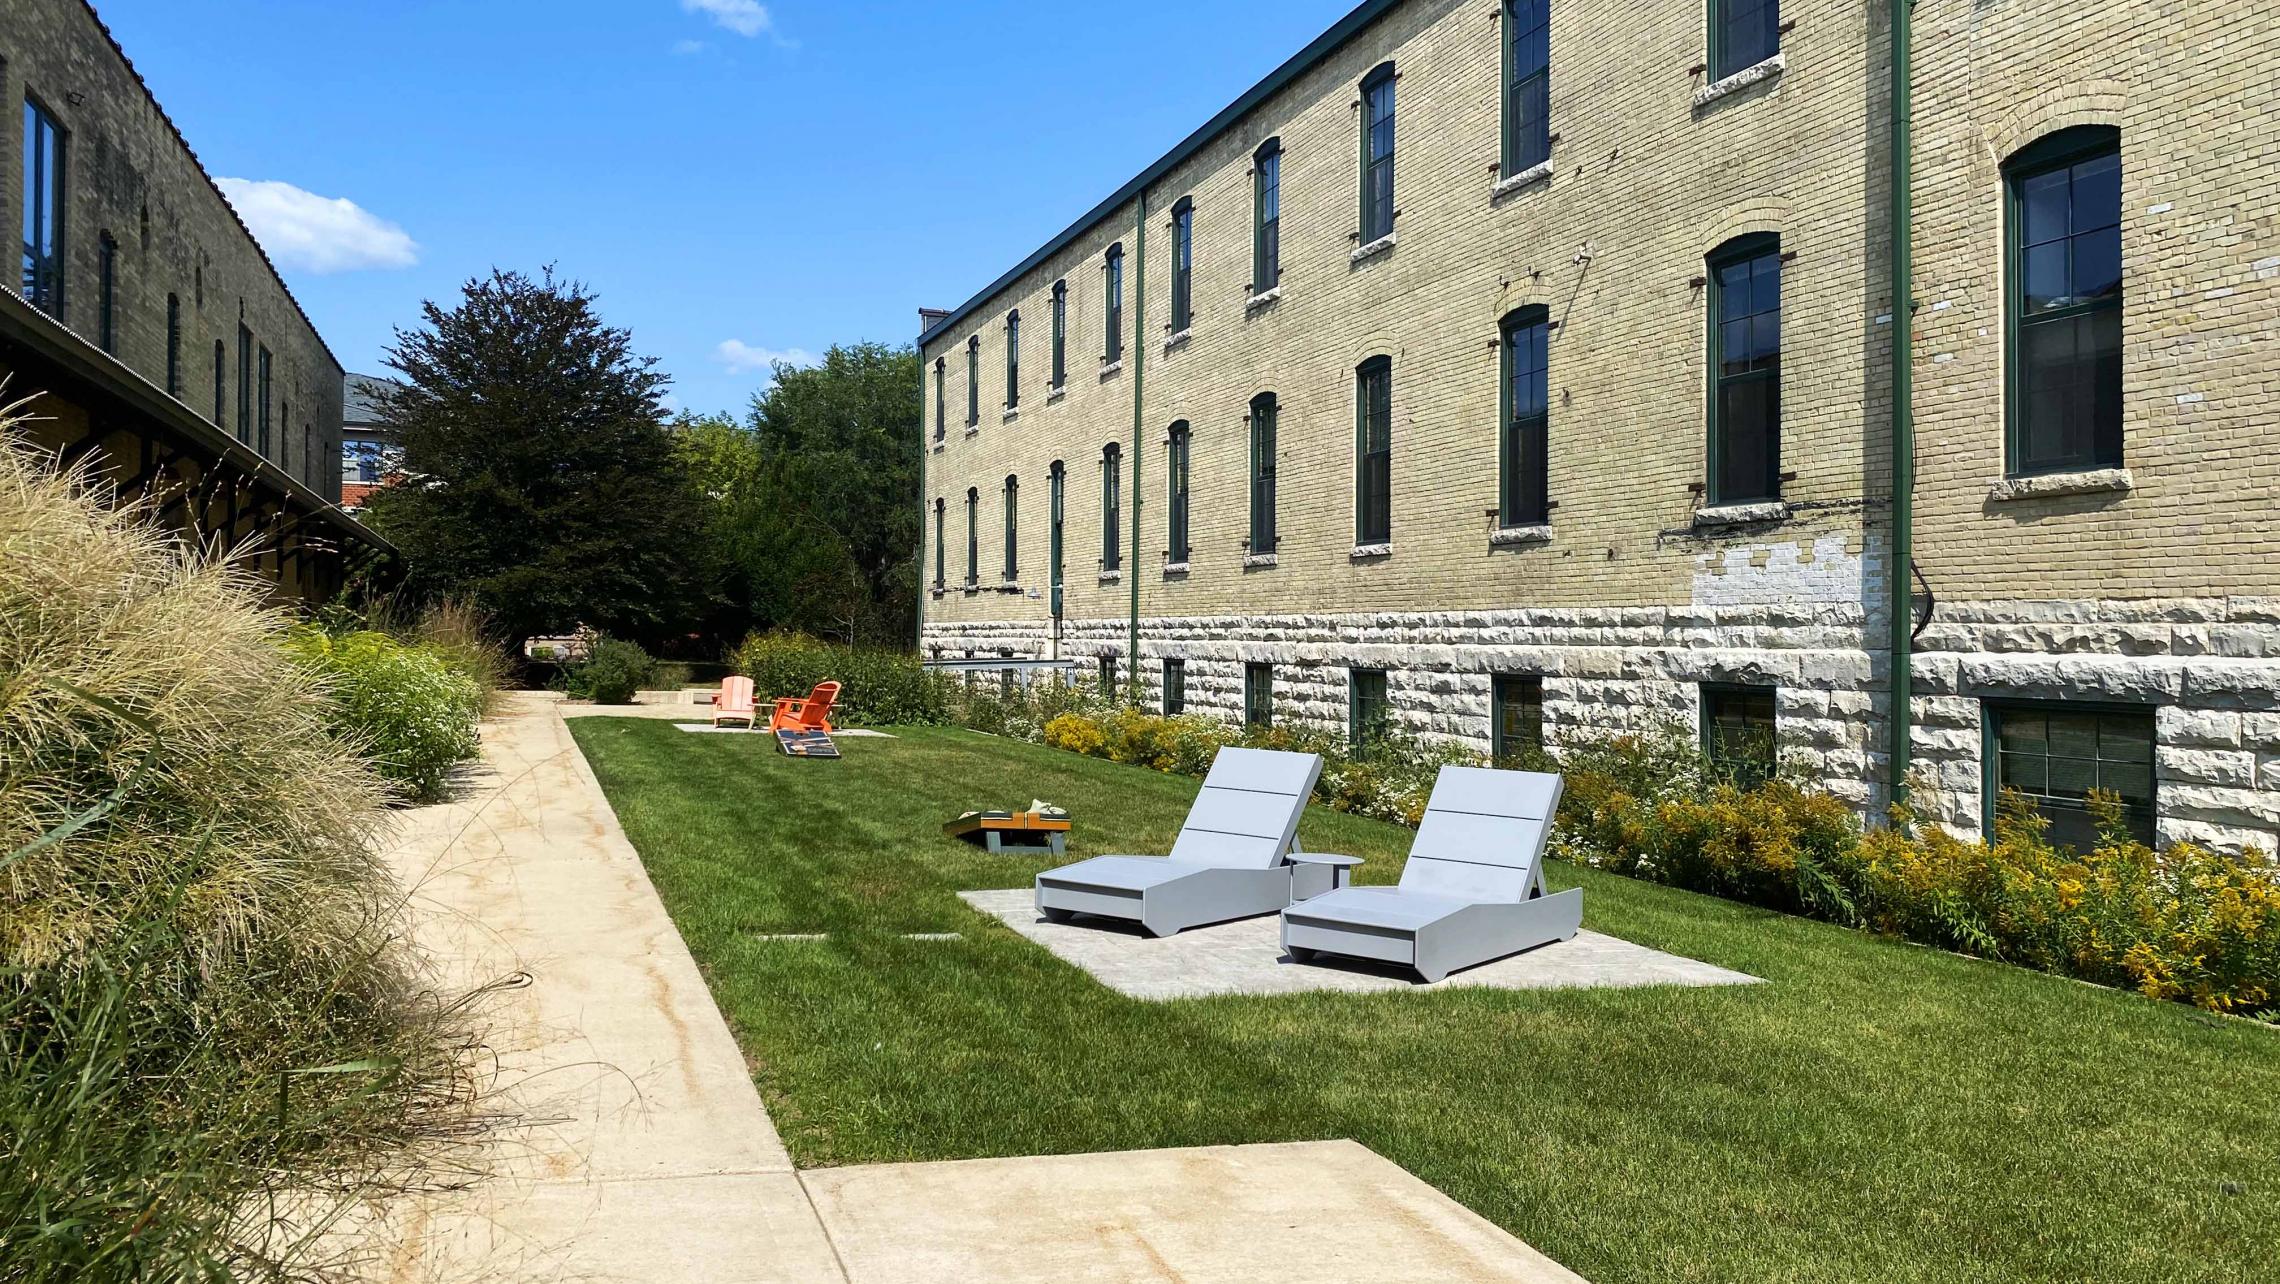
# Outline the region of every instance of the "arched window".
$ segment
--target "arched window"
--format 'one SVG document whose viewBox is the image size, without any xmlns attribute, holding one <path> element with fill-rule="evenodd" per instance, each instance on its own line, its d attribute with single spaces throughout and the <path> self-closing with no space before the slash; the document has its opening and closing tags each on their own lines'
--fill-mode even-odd
<svg viewBox="0 0 2280 1284">
<path fill-rule="evenodd" d="M 978 585 L 978 488 L 969 487 L 966 496 L 967 531 L 965 584 L 969 589 Z"/>
<path fill-rule="evenodd" d="M 1276 482 L 1277 474 L 1277 403 L 1274 393 L 1263 392 L 1251 399 L 1248 415 L 1250 447 L 1250 529 L 1248 547 L 1252 555 L 1274 554 L 1278 543 Z"/>
<path fill-rule="evenodd" d="M 1281 144 L 1278 137 L 1269 139 L 1259 147 L 1254 156 L 1254 266 L 1251 290 L 1254 295 L 1266 292 L 1279 284 L 1279 221 Z"/>
<path fill-rule="evenodd" d="M 1709 255 L 1708 263 L 1711 393 L 1709 400 L 1709 498 L 1712 505 L 1778 500 L 1780 496 L 1780 351 L 1781 254 L 1778 236 L 1763 232 L 1734 238 Z"/>
<path fill-rule="evenodd" d="M 1124 249 L 1120 243 L 1111 246 L 1106 253 L 1104 264 L 1105 329 L 1104 364 L 1120 361 L 1123 348 Z"/>
<path fill-rule="evenodd" d="M 1067 282 L 1059 279 L 1053 286 L 1051 297 L 1051 350 L 1050 385 L 1055 390 L 1064 387 L 1066 378 L 1067 294 Z"/>
<path fill-rule="evenodd" d="M 967 423 L 970 429 L 979 425 L 979 335 L 969 336 L 967 348 L 967 380 L 968 402 Z"/>
<path fill-rule="evenodd" d="M 1356 371 L 1356 544 L 1374 547 L 1390 543 L 1391 385 L 1391 359 L 1380 355 L 1363 362 Z"/>
<path fill-rule="evenodd" d="M 1168 536 L 1167 563 L 1184 566 L 1190 559 L 1189 518 L 1189 473 L 1190 429 L 1185 420 L 1172 423 L 1168 436 L 1167 472 L 1169 489 L 1167 515 Z"/>
<path fill-rule="evenodd" d="M 1063 597 L 1065 470 L 1062 460 L 1054 460 L 1049 468 L 1048 569 L 1051 614 L 1057 618 L 1063 614 Z"/>
<path fill-rule="evenodd" d="M 1102 505 L 1103 512 L 1101 569 L 1105 572 L 1118 571 L 1121 567 L 1121 452 L 1119 443 L 1110 442 L 1103 447 L 1101 467 Z"/>
<path fill-rule="evenodd" d="M 1171 210 L 1171 312 L 1170 329 L 1175 334 L 1189 329 L 1192 321 L 1193 211 L 1192 198 L 1182 197 Z"/>
<path fill-rule="evenodd" d="M 2121 165 L 2119 130 L 2104 126 L 2083 126 L 2050 134 L 2016 153 L 2004 166 L 2007 201 L 2007 473 L 2013 476 L 2123 466 Z"/>
<path fill-rule="evenodd" d="M 1550 328 L 1547 310 L 1539 306 L 1520 309 L 1506 316 L 1501 327 L 1501 430 L 1499 444 L 1499 526 L 1506 529 L 1548 522 L 1548 336 Z"/>
<path fill-rule="evenodd" d="M 935 441 L 940 442 L 945 440 L 947 427 L 945 391 L 946 375 L 946 359 L 938 357 L 934 365 Z"/>
<path fill-rule="evenodd" d="M 1019 404 L 1020 346 L 1020 313 L 1016 310 L 1008 313 L 1005 323 L 1005 409 L 1014 410 Z"/>
<path fill-rule="evenodd" d="M 1382 63 L 1361 82 L 1362 159 L 1360 241 L 1364 246 L 1382 239 L 1394 231 L 1395 88 L 1397 75 L 1393 62 Z"/>
<path fill-rule="evenodd" d="M 1548 105 L 1549 85 L 1549 0 L 1503 0 L 1502 29 L 1504 52 L 1503 175 L 1508 178 L 1549 161 L 1551 146 Z"/>
<path fill-rule="evenodd" d="M 1015 475 L 1009 474 L 1004 481 L 1003 579 L 1009 584 L 1019 581 L 1018 539 L 1018 481 Z"/>
<path fill-rule="evenodd" d="M 944 541 L 945 537 L 945 517 L 946 501 L 938 496 L 933 503 L 934 565 L 933 585 L 938 590 L 945 586 L 946 578 Z"/>
</svg>

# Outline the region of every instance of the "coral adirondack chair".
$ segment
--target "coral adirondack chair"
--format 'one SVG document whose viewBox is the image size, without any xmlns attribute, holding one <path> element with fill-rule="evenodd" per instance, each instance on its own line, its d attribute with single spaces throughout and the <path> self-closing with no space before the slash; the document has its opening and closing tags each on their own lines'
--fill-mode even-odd
<svg viewBox="0 0 2280 1284">
<path fill-rule="evenodd" d="M 749 677 L 731 676 L 722 681 L 721 688 L 714 698 L 712 725 L 717 728 L 725 720 L 740 720 L 748 727 L 755 726 L 757 713 L 753 682 Z"/>
<path fill-rule="evenodd" d="M 769 729 L 776 731 L 820 732 L 828 734 L 834 731 L 828 716 L 842 685 L 837 680 L 827 680 L 817 684 L 806 698 L 784 697 L 775 700 Z"/>
</svg>

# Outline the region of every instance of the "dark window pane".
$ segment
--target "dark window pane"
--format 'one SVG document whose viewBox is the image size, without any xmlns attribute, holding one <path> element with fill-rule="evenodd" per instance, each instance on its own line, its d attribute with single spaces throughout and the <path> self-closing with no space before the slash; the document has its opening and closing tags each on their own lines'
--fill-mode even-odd
<svg viewBox="0 0 2280 1284">
<path fill-rule="evenodd" d="M 2101 765 L 2099 787 L 2120 795 L 2126 803 L 2145 804 L 2151 801 L 2153 790 L 2152 768 L 2147 764 L 2106 762 Z"/>
<path fill-rule="evenodd" d="M 2118 226 L 2121 208 L 2121 173 L 2119 155 L 2107 154 L 2083 161 L 2072 167 L 2072 203 L 2070 231 L 2079 232 Z"/>
<path fill-rule="evenodd" d="M 2117 226 L 2078 235 L 2071 240 L 2072 254 L 2071 293 L 2080 301 L 2117 297 L 2121 290 L 2122 257 L 2120 232 Z"/>
<path fill-rule="evenodd" d="M 2070 242 L 2064 239 L 2027 248 L 2022 259 L 2025 309 L 2032 313 L 2072 304 L 2072 273 L 2070 269 Z"/>
<path fill-rule="evenodd" d="M 2030 246 L 2064 238 L 2072 232 L 2071 185 L 2069 172 L 2061 170 L 2028 177 L 2020 186 L 2023 243 Z"/>
</svg>

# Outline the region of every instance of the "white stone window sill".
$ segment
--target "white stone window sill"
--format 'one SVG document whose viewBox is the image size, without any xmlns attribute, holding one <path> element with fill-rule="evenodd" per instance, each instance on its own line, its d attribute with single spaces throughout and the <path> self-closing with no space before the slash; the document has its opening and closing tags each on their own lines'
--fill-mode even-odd
<svg viewBox="0 0 2280 1284">
<path fill-rule="evenodd" d="M 979 424 L 970 424 L 964 431 L 963 437 L 970 439 L 978 435 L 979 431 Z"/>
<path fill-rule="evenodd" d="M 1048 405 L 1056 403 L 1065 399 L 1067 395 L 1067 389 L 1065 385 L 1057 385 L 1049 391 L 1046 401 Z"/>
<path fill-rule="evenodd" d="M 1163 575 L 1168 578 L 1186 576 L 1190 569 L 1190 563 L 1186 561 L 1168 562 L 1163 566 Z"/>
<path fill-rule="evenodd" d="M 1535 165 L 1519 171 L 1496 182 L 1492 187 L 1490 198 L 1493 203 L 1521 190 L 1552 178 L 1554 171 L 1554 162 L 1548 159 Z"/>
<path fill-rule="evenodd" d="M 1100 585 L 1112 585 L 1121 583 L 1123 578 L 1122 570 L 1109 570 L 1100 572 L 1098 579 Z"/>
<path fill-rule="evenodd" d="M 2002 479 L 1992 486 L 1988 497 L 1993 501 L 2004 502 L 2049 497 L 2109 493 L 2128 493 L 2134 490 L 2134 477 L 2125 467 L 2044 474 Z"/>
<path fill-rule="evenodd" d="M 1552 528 L 1548 523 L 1499 528 L 1491 533 L 1489 541 L 1491 547 L 1506 547 L 1548 542 L 1552 537 Z"/>
<path fill-rule="evenodd" d="M 960 587 L 962 592 L 969 595 L 975 594 L 980 591 L 980 586 L 978 582 L 969 580 Z"/>
<path fill-rule="evenodd" d="M 938 584 L 932 587 L 930 591 L 932 599 L 941 599 L 946 595 L 947 591 L 945 586 Z"/>
<path fill-rule="evenodd" d="M 1397 243 L 1397 233 L 1390 233 L 1360 246 L 1351 252 L 1350 261 L 1356 264 L 1391 251 Z"/>
<path fill-rule="evenodd" d="M 1785 501 L 1771 501 L 1723 505 L 1697 509 L 1692 516 L 1692 525 L 1697 528 L 1785 521 L 1791 514 L 1791 508 Z"/>
<path fill-rule="evenodd" d="M 1121 358 L 1105 362 L 1101 367 L 1099 373 L 1101 378 L 1106 378 L 1119 372 L 1123 369 L 1123 362 Z"/>
<path fill-rule="evenodd" d="M 1279 301 L 1282 296 L 1282 288 L 1278 285 L 1257 294 L 1249 296 L 1245 304 L 1246 314 L 1271 306 Z"/>
<path fill-rule="evenodd" d="M 1699 88 L 1693 96 L 1693 106 L 1697 109 L 1754 85 L 1771 80 L 1783 74 L 1786 64 L 1784 54 L 1777 53 L 1771 57 Z"/>
<path fill-rule="evenodd" d="M 1278 565 L 1278 555 L 1272 552 L 1260 554 L 1246 554 L 1243 560 L 1243 568 L 1248 569 L 1256 569 L 1271 568 Z"/>
<path fill-rule="evenodd" d="M 1355 544 L 1350 551 L 1350 560 L 1358 562 L 1368 560 L 1385 558 L 1391 556 L 1394 547 L 1389 543 L 1380 543 L 1376 544 Z"/>
<path fill-rule="evenodd" d="M 935 453 L 941 453 L 946 448 L 946 441 L 938 437 L 932 444 L 931 450 Z"/>
<path fill-rule="evenodd" d="M 1001 423 L 1009 424 L 1015 422 L 1019 416 L 1019 409 L 1015 407 L 1007 407 L 1001 417 Z"/>
<path fill-rule="evenodd" d="M 1181 329 L 1169 335 L 1164 342 L 1164 349 L 1167 353 L 1187 344 L 1192 337 L 1192 327 Z"/>
<path fill-rule="evenodd" d="M 1020 583 L 1016 580 L 1009 579 L 1001 581 L 996 587 L 996 591 L 1003 593 L 1019 594 L 1024 591 Z"/>
</svg>

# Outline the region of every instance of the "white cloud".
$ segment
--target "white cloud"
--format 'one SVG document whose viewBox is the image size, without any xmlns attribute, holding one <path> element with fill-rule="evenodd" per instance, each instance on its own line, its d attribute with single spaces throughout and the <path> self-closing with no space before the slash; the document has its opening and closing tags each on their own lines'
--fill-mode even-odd
<svg viewBox="0 0 2280 1284">
<path fill-rule="evenodd" d="M 797 347 L 779 350 L 750 345 L 734 338 L 721 341 L 714 350 L 714 356 L 730 374 L 771 373 L 775 364 L 779 362 L 798 367 L 815 366 L 819 361 L 813 354 Z"/>
<path fill-rule="evenodd" d="M 682 0 L 683 11 L 708 15 L 716 25 L 744 37 L 756 37 L 773 29 L 773 19 L 767 8 L 755 0 Z"/>
<path fill-rule="evenodd" d="M 322 197 L 282 181 L 223 178 L 215 181 L 265 250 L 282 266 L 323 274 L 369 269 L 409 267 L 417 262 L 419 247 L 400 226 L 376 216 L 347 199 Z"/>
</svg>

